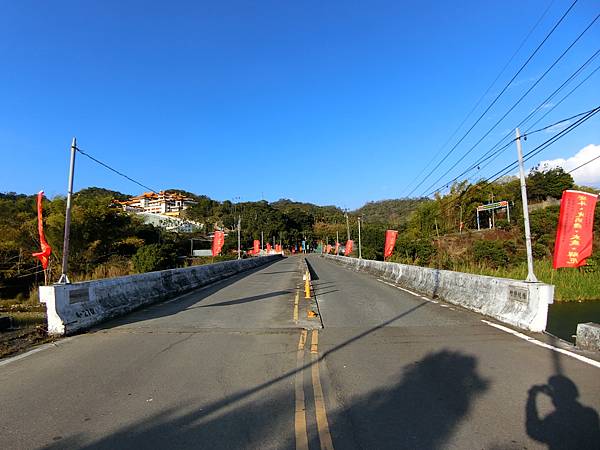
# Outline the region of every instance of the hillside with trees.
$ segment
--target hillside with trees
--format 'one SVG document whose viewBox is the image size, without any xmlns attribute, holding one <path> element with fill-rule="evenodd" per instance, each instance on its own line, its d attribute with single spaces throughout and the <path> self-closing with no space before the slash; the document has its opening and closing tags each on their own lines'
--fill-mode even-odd
<svg viewBox="0 0 600 450">
<path fill-rule="evenodd" d="M 130 196 L 118 192 L 96 187 L 80 190 L 73 197 L 71 244 L 69 267 L 72 280 L 108 277 L 198 263 L 188 259 L 192 237 L 207 249 L 211 246 L 208 234 L 215 229 L 224 230 L 227 235 L 223 249 L 223 258 L 236 257 L 238 216 L 241 220 L 241 249 L 251 248 L 253 240 L 263 237 L 265 242 L 280 242 L 288 249 L 304 240 L 314 249 L 319 243 L 334 243 L 338 236 L 342 244 L 347 240 L 347 221 L 351 237 L 355 242 L 353 257 L 357 255 L 358 217 L 362 217 L 362 255 L 369 259 L 382 259 L 385 230 L 391 228 L 399 231 L 398 242 L 390 260 L 439 268 L 492 274 L 502 270 L 522 270 L 525 258 L 519 179 L 508 177 L 495 182 L 455 183 L 445 195 L 438 194 L 432 199 L 402 199 L 371 202 L 347 215 L 337 206 L 322 206 L 283 199 L 271 203 L 264 201 L 235 203 L 215 200 L 203 195 L 171 189 L 195 200 L 196 204 L 184 211 L 185 217 L 207 225 L 202 233 L 171 233 L 144 223 L 134 214 L 126 213 L 111 202 L 115 199 L 124 200 Z M 44 279 L 39 264 L 30 254 L 39 249 L 36 221 L 36 197 L 13 193 L 0 194 L 0 298 L 26 297 Z M 530 215 L 534 255 L 540 264 L 548 265 L 553 251 L 559 209 L 558 200 L 565 189 L 573 188 L 596 192 L 593 188 L 576 187 L 571 176 L 559 168 L 549 170 L 536 168 L 526 177 L 532 209 Z M 60 273 L 64 224 L 65 198 L 44 199 L 44 219 L 47 239 L 53 249 L 49 271 L 50 281 L 56 281 Z M 480 215 L 482 230 L 477 232 L 476 207 L 492 201 L 506 200 L 510 207 L 510 223 L 505 210 Z M 596 208 L 594 254 L 585 270 L 596 274 L 599 248 L 600 208 Z M 491 222 L 495 228 L 487 229 Z"/>
</svg>

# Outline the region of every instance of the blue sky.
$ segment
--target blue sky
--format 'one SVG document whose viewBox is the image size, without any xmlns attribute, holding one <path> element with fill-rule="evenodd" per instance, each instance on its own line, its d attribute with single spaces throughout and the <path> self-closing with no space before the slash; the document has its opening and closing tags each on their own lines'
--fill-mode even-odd
<svg viewBox="0 0 600 450">
<path fill-rule="evenodd" d="M 482 2 L 478 1 L 263 2 L 33 1 L 3 2 L 0 9 L 0 192 L 34 193 L 43 188 L 49 196 L 65 194 L 70 138 L 76 135 L 80 148 L 155 189 L 181 188 L 222 200 L 240 197 L 245 200 L 285 198 L 355 208 L 370 200 L 401 197 L 411 190 L 410 184 L 461 122 L 548 6 L 549 10 L 522 49 L 465 126 L 463 132 L 486 107 L 572 2 L 563 0 Z M 441 167 L 455 163 L 534 82 L 599 12 L 597 0 L 581 0 L 503 97 Z M 464 167 L 492 146 L 599 48 L 600 19 L 533 91 L 458 168 Z M 531 162 L 567 160 L 589 145 L 600 146 L 600 113 Z M 600 105 L 600 70 L 538 125 L 544 125 Z M 82 157 L 78 157 L 75 187 L 99 186 L 135 194 L 142 189 Z M 477 176 L 486 177 L 515 158 L 516 150 L 511 147 Z M 540 132 L 525 143 L 526 151 L 552 135 Z M 568 87 L 573 87 L 599 64 L 599 57 Z M 428 181 L 415 194 L 424 194 Z"/>
</svg>

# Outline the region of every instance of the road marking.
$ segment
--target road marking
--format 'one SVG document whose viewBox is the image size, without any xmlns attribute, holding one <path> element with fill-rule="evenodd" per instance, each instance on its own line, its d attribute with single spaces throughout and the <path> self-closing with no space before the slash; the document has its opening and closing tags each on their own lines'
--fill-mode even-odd
<svg viewBox="0 0 600 450">
<path fill-rule="evenodd" d="M 319 330 L 316 329 L 312 330 L 311 345 L 311 351 L 310 349 L 311 354 L 317 354 L 318 352 L 318 331 Z"/>
<path fill-rule="evenodd" d="M 1 367 L 10 363 L 15 362 L 28 357 L 39 352 L 53 348 L 59 347 L 62 344 L 70 341 L 74 339 L 79 336 L 70 336 L 72 337 L 61 338 L 56 341 L 41 345 L 35 348 L 24 353 L 9 357 L 0 360 L 0 367 Z"/>
<path fill-rule="evenodd" d="M 399 286 L 381 279 L 376 279 L 379 281 L 387 285 L 403 291 L 408 293 L 414 296 L 422 298 L 428 301 L 430 301 L 431 300 L 418 294 L 417 293 Z"/>
<path fill-rule="evenodd" d="M 307 330 L 302 330 L 298 344 L 297 357 L 297 370 L 295 376 L 295 432 L 296 450 L 308 450 L 308 441 L 306 415 L 303 374 L 304 374 L 303 366 L 304 364 L 304 349 L 307 336 Z"/>
<path fill-rule="evenodd" d="M 298 350 L 304 350 L 305 345 L 307 337 L 307 330 L 305 329 L 303 329 L 300 336 L 300 340 L 298 346 Z"/>
<path fill-rule="evenodd" d="M 298 322 L 298 311 L 299 295 L 299 291 L 296 291 L 295 301 L 294 301 L 293 320 L 294 322 Z"/>
<path fill-rule="evenodd" d="M 578 354 L 551 345 L 540 341 L 524 334 L 516 331 L 504 326 L 482 319 L 481 320 L 482 322 L 520 338 L 526 341 L 544 348 L 546 348 L 556 352 L 561 353 L 593 366 L 599 368 L 600 368 L 600 362 L 594 360 Z"/>
<path fill-rule="evenodd" d="M 312 380 L 314 396 L 317 427 L 320 442 L 322 450 L 333 450 L 333 444 L 329 428 L 323 392 L 320 378 L 318 348 L 318 330 L 312 330 L 311 351 L 312 366 L 311 370 L 312 374 Z"/>
</svg>

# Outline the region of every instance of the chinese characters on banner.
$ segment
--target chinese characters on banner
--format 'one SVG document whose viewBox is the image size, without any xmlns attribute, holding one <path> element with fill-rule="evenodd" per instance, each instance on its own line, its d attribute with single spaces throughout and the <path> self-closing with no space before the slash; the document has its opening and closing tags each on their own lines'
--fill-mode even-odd
<svg viewBox="0 0 600 450">
<path fill-rule="evenodd" d="M 351 254 L 353 247 L 353 240 L 348 240 L 346 243 L 344 253 L 345 256 L 349 256 Z"/>
<path fill-rule="evenodd" d="M 586 264 L 586 258 L 590 256 L 592 252 L 593 226 L 595 205 L 597 201 L 597 195 L 579 191 L 565 190 L 562 197 L 555 245 L 553 263 L 554 270 L 561 267 L 578 267 Z"/>
<path fill-rule="evenodd" d="M 397 239 L 398 231 L 394 230 L 386 230 L 384 250 L 384 260 L 388 258 L 393 252 L 394 247 Z"/>
<path fill-rule="evenodd" d="M 43 269 L 47 269 L 50 255 L 52 250 L 50 246 L 46 241 L 43 226 L 42 203 L 44 192 L 40 191 L 37 197 L 38 224 L 38 230 L 41 248 L 41 252 L 37 252 L 32 254 L 32 256 L 37 257 L 41 262 Z"/>
<path fill-rule="evenodd" d="M 220 231 L 215 231 L 214 233 L 212 245 L 212 255 L 213 257 L 219 255 L 223 246 L 224 242 L 224 232 Z"/>
</svg>

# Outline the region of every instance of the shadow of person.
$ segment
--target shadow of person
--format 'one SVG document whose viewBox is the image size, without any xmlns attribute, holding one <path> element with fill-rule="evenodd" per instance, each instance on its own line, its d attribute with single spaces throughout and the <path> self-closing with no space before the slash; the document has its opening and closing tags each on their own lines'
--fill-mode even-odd
<svg viewBox="0 0 600 450">
<path fill-rule="evenodd" d="M 471 355 L 449 350 L 444 350 L 428 354 L 424 358 L 405 367 L 397 383 L 370 393 L 349 403 L 343 412 L 332 418 L 332 429 L 335 440 L 342 442 L 344 432 L 349 429 L 353 430 L 357 448 L 390 449 L 434 449 L 441 448 L 454 432 L 460 423 L 468 414 L 476 398 L 488 389 L 489 381 L 479 376 L 477 369 L 477 359 Z M 349 444 L 343 444 L 339 448 L 354 448 Z"/>
<path fill-rule="evenodd" d="M 600 429 L 598 413 L 594 409 L 581 405 L 577 400 L 579 393 L 577 387 L 573 381 L 564 375 L 554 375 L 548 379 L 548 385 L 535 385 L 529 389 L 526 405 L 526 429 L 529 436 L 537 441 L 547 444 L 549 449 L 600 449 Z M 551 398 L 555 410 L 542 419 L 539 415 L 538 410 L 537 399 L 539 394 L 544 394 Z"/>
</svg>

